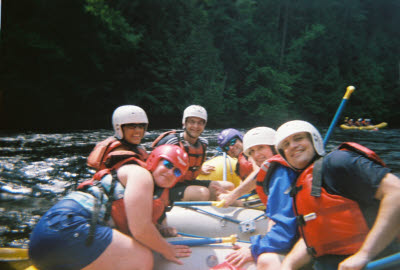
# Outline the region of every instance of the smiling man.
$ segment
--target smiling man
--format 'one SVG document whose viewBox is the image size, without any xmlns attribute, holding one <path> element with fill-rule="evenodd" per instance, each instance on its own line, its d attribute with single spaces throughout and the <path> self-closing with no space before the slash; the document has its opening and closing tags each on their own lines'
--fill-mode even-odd
<svg viewBox="0 0 400 270">
<path fill-rule="evenodd" d="M 290 253 L 285 258 L 282 269 L 297 269 L 313 257 L 315 261 L 314 268 L 318 270 L 335 269 L 343 270 L 353 269 L 357 270 L 362 269 L 370 260 L 389 255 L 399 251 L 399 246 L 395 239 L 399 235 L 400 221 L 400 179 L 391 172 L 377 155 L 372 150 L 353 142 L 342 143 L 338 148 L 328 154 L 325 154 L 322 137 L 314 126 L 307 122 L 298 120 L 294 120 L 284 124 L 277 130 L 276 139 L 276 147 L 280 155 L 286 160 L 288 164 L 300 174 L 296 180 L 296 184 L 291 190 L 298 227 L 301 234 L 301 238 Z"/>
<path fill-rule="evenodd" d="M 189 169 L 183 178 L 184 180 L 175 185 L 175 187 L 170 190 L 170 199 L 173 201 L 200 201 L 215 200 L 218 193 L 233 189 L 234 185 L 229 182 L 202 180 L 196 180 L 196 178 L 201 172 L 207 175 L 207 168 L 202 169 L 202 165 L 205 160 L 208 142 L 205 138 L 201 137 L 206 125 L 208 117 L 207 112 L 201 105 L 189 105 L 184 111 L 182 120 L 183 132 L 169 131 L 161 135 L 153 142 L 152 147 L 155 147 L 164 144 L 172 144 L 180 146 L 189 154 Z"/>
</svg>

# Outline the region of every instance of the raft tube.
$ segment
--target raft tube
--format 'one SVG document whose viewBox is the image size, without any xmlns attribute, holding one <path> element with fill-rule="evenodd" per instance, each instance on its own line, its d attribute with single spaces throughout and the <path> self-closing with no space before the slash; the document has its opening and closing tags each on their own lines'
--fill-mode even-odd
<svg viewBox="0 0 400 270">
<path fill-rule="evenodd" d="M 364 126 L 349 126 L 344 124 L 340 125 L 341 128 L 347 130 L 377 130 L 386 127 L 388 124 L 386 122 L 382 122 L 382 123 L 376 125 Z"/>
<path fill-rule="evenodd" d="M 185 264 L 179 265 L 169 261 L 165 259 L 159 254 L 154 252 L 154 270 L 174 270 L 185 269 L 198 270 L 221 269 L 233 269 L 228 266 L 222 267 L 228 262 L 225 262 L 225 257 L 234 251 L 231 244 L 225 243 L 227 244 L 214 244 L 198 246 L 191 247 L 192 253 L 190 257 L 180 258 L 180 260 Z M 256 264 L 253 262 L 249 262 L 239 269 L 256 270 Z M 248 246 L 251 244 L 245 243 L 238 243 L 239 246 Z M 178 237 L 174 238 L 169 238 L 168 241 L 178 239 L 182 239 L 182 237 Z"/>
<path fill-rule="evenodd" d="M 193 235 L 204 237 L 227 237 L 231 235 L 236 234 L 239 240 L 249 241 L 250 236 L 261 234 L 266 234 L 268 221 L 267 217 L 264 215 L 264 211 L 255 209 L 248 209 L 241 207 L 235 207 L 219 208 L 211 206 L 204 206 L 186 207 L 174 206 L 170 212 L 167 212 L 167 217 L 166 221 L 168 225 L 176 228 L 178 232 Z"/>
<path fill-rule="evenodd" d="M 237 159 L 233 158 L 228 155 L 226 155 L 226 159 L 224 156 L 218 156 L 204 162 L 203 164 L 205 164 L 210 165 L 215 167 L 215 171 L 213 171 L 209 174 L 207 175 L 201 174 L 195 179 L 200 180 L 206 180 L 221 181 L 225 178 L 223 178 L 224 166 L 224 162 L 225 160 L 226 168 L 226 180 L 233 183 L 236 187 L 240 184 L 242 180 L 235 172 L 237 163 Z"/>
</svg>

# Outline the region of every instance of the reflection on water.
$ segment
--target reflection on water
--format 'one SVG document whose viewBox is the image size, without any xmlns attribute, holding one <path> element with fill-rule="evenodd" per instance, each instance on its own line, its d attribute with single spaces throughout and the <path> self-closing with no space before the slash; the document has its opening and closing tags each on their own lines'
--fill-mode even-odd
<svg viewBox="0 0 400 270">
<path fill-rule="evenodd" d="M 65 133 L 46 133 L 42 134 L 28 133 L 0 133 L 0 203 L 0 246 L 21 247 L 27 247 L 29 234 L 41 215 L 57 201 L 80 182 L 91 177 L 94 171 L 86 167 L 86 158 L 96 143 L 112 135 L 111 130 L 96 130 Z M 396 175 L 400 176 L 400 147 L 399 143 L 400 129 L 384 129 L 378 132 L 370 131 L 341 130 L 337 128 L 332 135 L 326 150 L 331 150 L 343 141 L 354 141 L 364 145 L 376 151 Z M 220 130 L 207 130 L 203 134 L 210 142 L 208 153 L 209 158 L 217 152 L 217 135 Z M 155 131 L 149 131 L 144 140 L 144 145 L 149 149 L 151 142 L 165 129 Z M 326 133 L 326 129 L 322 129 L 322 133 Z"/>
</svg>

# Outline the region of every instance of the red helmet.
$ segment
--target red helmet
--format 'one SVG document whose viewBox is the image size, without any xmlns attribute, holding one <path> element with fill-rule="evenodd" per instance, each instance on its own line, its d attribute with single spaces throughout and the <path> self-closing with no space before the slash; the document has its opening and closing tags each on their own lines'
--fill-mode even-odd
<svg viewBox="0 0 400 270">
<path fill-rule="evenodd" d="M 187 171 L 189 167 L 189 160 L 188 155 L 181 147 L 174 145 L 165 144 L 157 147 L 152 151 L 147 160 L 146 164 L 146 168 L 152 173 L 161 159 L 165 159 L 171 162 L 177 168 L 182 172 L 181 176 L 177 178 L 177 182 L 184 176 Z"/>
</svg>

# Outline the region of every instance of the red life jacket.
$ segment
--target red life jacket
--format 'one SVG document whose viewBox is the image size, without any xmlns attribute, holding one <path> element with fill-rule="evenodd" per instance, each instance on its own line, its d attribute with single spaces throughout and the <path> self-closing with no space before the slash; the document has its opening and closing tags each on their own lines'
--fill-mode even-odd
<svg viewBox="0 0 400 270">
<path fill-rule="evenodd" d="M 285 160 L 279 155 L 275 155 L 263 163 L 256 177 L 256 191 L 259 196 L 260 199 L 266 207 L 267 204 L 269 192 L 269 184 L 272 174 L 276 167 L 280 164 L 289 167 L 289 166 Z"/>
<path fill-rule="evenodd" d="M 195 145 L 190 144 L 179 135 L 176 130 L 171 130 L 173 131 L 168 131 L 158 136 L 152 144 L 151 147 L 156 147 L 158 142 L 165 137 L 171 134 L 176 134 L 178 141 L 180 147 L 185 150 L 189 157 L 189 168 L 185 175 L 181 178 L 180 182 L 187 180 L 194 180 L 199 175 L 201 171 L 201 167 L 206 157 L 206 151 L 207 145 L 203 143 L 198 139 Z"/>
<path fill-rule="evenodd" d="M 98 143 L 89 155 L 87 162 L 88 166 L 93 168 L 97 171 L 107 168 L 106 160 L 108 159 L 111 152 L 119 147 L 125 145 L 118 140 L 114 137 L 110 137 Z M 145 149 L 138 145 L 136 149 L 138 150 L 135 153 L 140 160 L 145 161 L 147 160 L 148 155 Z"/>
<path fill-rule="evenodd" d="M 322 186 L 322 168 L 323 158 L 320 158 L 302 172 L 297 181 L 296 187 L 292 193 L 294 196 L 294 206 L 298 221 L 300 232 L 311 254 L 316 257 L 328 254 L 337 255 L 348 255 L 353 254 L 359 250 L 369 230 L 367 223 L 361 210 L 357 202 L 341 196 L 328 193 Z M 379 157 L 371 150 L 356 143 L 342 143 L 338 149 L 348 151 L 353 151 L 358 153 L 383 166 L 385 166 Z"/>
<path fill-rule="evenodd" d="M 237 174 L 239 175 L 242 180 L 246 178 L 253 170 L 253 166 L 251 162 L 248 159 L 243 153 L 241 153 L 239 154 L 236 169 Z"/>
<path fill-rule="evenodd" d="M 117 163 L 112 167 L 98 171 L 93 177 L 93 178 L 80 184 L 77 189 L 82 191 L 92 185 L 100 183 L 104 176 L 108 174 L 113 174 L 113 181 L 111 191 L 107 192 L 103 189 L 105 193 L 108 197 L 109 201 L 107 208 L 108 215 L 107 213 L 105 219 L 106 222 L 111 215 L 116 227 L 119 231 L 128 235 L 131 235 L 129 229 L 123 198 L 114 198 L 114 193 L 117 177 L 115 173 L 117 169 L 126 164 L 130 162 L 135 162 L 142 167 L 146 167 L 146 163 L 134 156 L 129 157 L 131 158 L 126 158 Z M 163 215 L 165 211 L 169 204 L 169 189 L 161 188 L 157 188 L 153 197 L 152 221 L 156 224 Z M 129 151 L 115 151 L 116 156 L 119 152 L 131 152 Z"/>
</svg>

